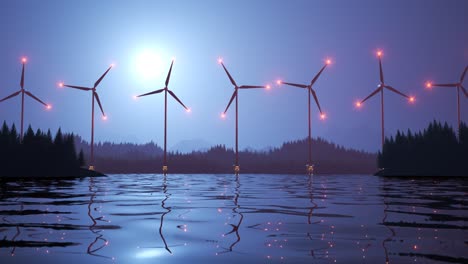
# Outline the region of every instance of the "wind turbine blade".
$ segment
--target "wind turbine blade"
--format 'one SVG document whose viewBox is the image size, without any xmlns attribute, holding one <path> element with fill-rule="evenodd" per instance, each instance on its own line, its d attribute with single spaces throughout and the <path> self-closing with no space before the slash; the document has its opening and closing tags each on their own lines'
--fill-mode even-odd
<svg viewBox="0 0 468 264">
<path fill-rule="evenodd" d="M 25 91 L 26 94 L 40 103 L 47 107 L 48 105 L 42 101 L 38 98 L 28 91 Z"/>
<path fill-rule="evenodd" d="M 293 86 L 301 88 L 305 88 L 309 87 L 307 85 L 299 84 L 284 82 L 280 82 L 283 84 L 290 85 L 288 86 Z"/>
<path fill-rule="evenodd" d="M 237 87 L 237 85 L 233 78 L 230 74 L 228 70 L 226 68 L 222 62 L 221 63 L 221 64 L 229 78 L 232 84 Z"/>
<path fill-rule="evenodd" d="M 162 89 L 161 89 L 147 93 L 140 95 L 136 96 L 139 97 L 150 95 L 159 93 L 165 90 L 165 88 L 164 88 Z"/>
<path fill-rule="evenodd" d="M 371 94 L 361 101 L 361 103 L 363 103 L 370 98 L 383 89 L 382 88 L 380 85 L 376 90 L 371 93 Z"/>
<path fill-rule="evenodd" d="M 382 64 L 380 56 L 379 57 L 379 65 L 380 75 L 380 79 L 381 83 L 384 83 L 384 77 L 383 73 Z"/>
<path fill-rule="evenodd" d="M 22 73 L 21 77 L 20 86 L 23 90 L 24 88 L 24 76 L 25 68 L 25 64 L 23 61 L 22 68 Z"/>
<path fill-rule="evenodd" d="M 460 87 L 464 93 L 467 98 L 468 98 L 468 93 L 466 89 L 462 86 L 460 86 Z"/>
<path fill-rule="evenodd" d="M 18 91 L 0 100 L 0 102 L 2 102 L 18 95 L 21 91 Z"/>
<path fill-rule="evenodd" d="M 97 87 L 102 80 L 110 70 L 112 67 L 113 66 L 110 66 L 99 79 L 95 82 L 94 87 L 95 88 Z"/>
<path fill-rule="evenodd" d="M 458 85 L 456 84 L 431 84 L 431 86 L 446 87 L 455 87 Z"/>
<path fill-rule="evenodd" d="M 410 97 L 406 95 L 401 92 L 390 86 L 385 86 L 385 88 L 389 89 L 389 90 L 402 96 L 406 98 L 408 98 Z"/>
<path fill-rule="evenodd" d="M 310 88 L 310 92 L 311 92 L 317 105 L 320 112 L 322 115 L 322 112 L 317 96 L 315 92 L 312 88 Z"/>
<path fill-rule="evenodd" d="M 91 88 L 78 86 L 68 85 L 63 85 L 63 86 L 71 88 L 78 89 L 86 91 L 89 91 L 93 89 Z"/>
<path fill-rule="evenodd" d="M 226 113 L 231 104 L 237 95 L 237 90 L 235 90 L 225 110 L 224 113 Z"/>
<path fill-rule="evenodd" d="M 247 85 L 243 85 L 237 88 L 244 89 L 259 88 L 266 88 L 266 86 L 255 86 Z"/>
<path fill-rule="evenodd" d="M 461 78 L 460 79 L 460 83 L 463 82 L 463 81 L 468 70 L 468 66 L 466 66 L 463 73 L 462 74 Z"/>
<path fill-rule="evenodd" d="M 94 96 L 99 106 L 103 116 L 105 116 L 105 114 L 103 110 L 103 108 L 100 101 L 98 94 L 95 92 L 93 92 L 93 96 Z"/>
<path fill-rule="evenodd" d="M 327 65 L 326 63 L 317 74 L 312 80 L 310 86 L 313 86 L 314 84 L 317 80 L 326 67 Z"/>
<path fill-rule="evenodd" d="M 172 69 L 174 61 L 172 61 L 171 64 L 167 77 L 165 82 L 165 86 L 167 87 L 169 83 Z"/>
<path fill-rule="evenodd" d="M 187 110 L 188 110 L 188 109 L 175 94 L 170 90 L 168 90 L 169 94 L 176 100 Z"/>
</svg>

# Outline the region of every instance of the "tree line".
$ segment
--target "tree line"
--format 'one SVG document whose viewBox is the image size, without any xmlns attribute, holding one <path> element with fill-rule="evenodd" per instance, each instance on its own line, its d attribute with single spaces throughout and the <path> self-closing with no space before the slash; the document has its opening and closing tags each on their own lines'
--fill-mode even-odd
<svg viewBox="0 0 468 264">
<path fill-rule="evenodd" d="M 59 128 L 54 137 L 50 130 L 44 132 L 39 129 L 35 131 L 29 125 L 21 143 L 19 135 L 14 124 L 10 127 L 4 122 L 0 132 L 0 176 L 7 176 L 32 177 L 36 176 L 49 177 L 62 177 L 78 175 L 83 172 L 80 168 L 86 164 L 85 160 L 89 155 L 90 147 L 88 143 L 78 136 L 71 134 L 63 134 Z M 95 166 L 97 170 L 107 173 L 160 173 L 162 166 L 162 149 L 153 142 L 145 144 L 103 142 L 95 145 Z M 307 139 L 284 143 L 282 146 L 265 151 L 259 151 L 245 150 L 240 152 L 241 169 L 243 173 L 304 173 L 307 156 Z M 343 148 L 319 138 L 312 140 L 315 166 L 320 173 L 371 173 L 375 171 L 375 154 Z M 168 158 L 170 173 L 232 173 L 233 169 L 234 150 L 218 144 L 206 151 L 200 151 L 184 154 L 176 152 L 169 153 Z"/>
<path fill-rule="evenodd" d="M 280 147 L 265 151 L 244 150 L 239 152 L 240 167 L 242 173 L 296 174 L 305 174 L 308 152 L 307 139 L 283 143 Z M 107 143 L 98 144 L 106 152 L 101 152 L 95 148 L 95 164 L 97 169 L 107 173 L 160 173 L 163 162 L 161 152 L 156 155 L 149 156 L 144 154 L 149 145 L 135 145 L 128 143 L 121 144 Z M 319 138 L 312 140 L 313 159 L 317 173 L 324 174 L 348 174 L 353 173 L 368 174 L 373 173 L 377 170 L 376 163 L 376 154 L 359 151 L 338 146 L 323 139 Z M 205 151 L 196 151 L 185 154 L 174 152 L 168 153 L 168 165 L 170 173 L 232 173 L 235 154 L 233 150 L 223 145 L 216 145 Z M 89 145 L 81 140 L 80 145 L 84 149 L 85 158 L 88 154 Z M 156 144 L 154 149 L 160 149 Z M 110 156 L 105 153 L 115 153 Z M 124 151 L 128 147 L 128 152 Z"/>
<path fill-rule="evenodd" d="M 383 153 L 378 153 L 378 166 L 385 169 L 386 174 L 403 175 L 450 176 L 462 176 L 468 174 L 468 128 L 465 123 L 461 123 L 458 133 L 458 139 L 456 132 L 447 123 L 443 124 L 434 120 L 425 130 L 413 134 L 409 129 L 406 133 L 397 130 L 395 137 L 386 138 L 383 148 Z"/>
<path fill-rule="evenodd" d="M 344 148 L 320 138 L 312 139 L 313 159 L 317 173 L 324 174 L 374 173 L 378 167 L 385 169 L 387 175 L 465 175 L 468 170 L 468 126 L 462 122 L 458 135 L 447 123 L 443 124 L 434 120 L 425 130 L 416 133 L 397 131 L 396 135 L 386 139 L 382 152 L 376 154 Z M 72 134 L 63 134 L 59 128 L 54 137 L 50 130 L 44 132 L 39 129 L 35 132 L 29 125 L 22 142 L 14 124 L 10 127 L 4 122 L 0 132 L 0 176 L 48 176 L 52 177 L 73 176 L 86 164 L 85 159 L 89 154 L 89 143 Z M 96 145 L 96 169 L 106 173 L 160 173 L 162 166 L 162 149 L 156 144 L 152 142 L 145 144 L 119 143 L 104 142 Z M 279 147 L 264 151 L 243 150 L 239 154 L 241 173 L 279 173 L 304 174 L 308 156 L 307 140 L 303 139 L 284 143 Z M 218 144 L 205 151 L 196 151 L 185 154 L 171 151 L 168 156 L 169 173 L 233 173 L 234 150 Z"/>
<path fill-rule="evenodd" d="M 95 155 L 102 157 L 114 159 L 141 160 L 140 159 L 155 158 L 163 155 L 163 149 L 152 141 L 144 144 L 137 144 L 125 142 L 126 143 L 101 142 L 95 143 L 94 149 Z M 75 143 L 75 149 L 84 151 L 85 157 L 89 157 L 90 151 L 90 144 L 81 137 L 82 136 L 75 135 L 74 139 Z"/>
<path fill-rule="evenodd" d="M 83 151 L 77 155 L 75 147 L 73 134 L 63 134 L 59 128 L 54 137 L 50 130 L 44 132 L 39 129 L 35 131 L 29 126 L 23 137 L 22 142 L 14 124 L 10 127 L 4 122 L 0 131 L 0 177 L 10 177 L 14 176 L 21 177 L 53 177 L 74 176 L 79 174 L 80 168 L 85 163 Z"/>
</svg>

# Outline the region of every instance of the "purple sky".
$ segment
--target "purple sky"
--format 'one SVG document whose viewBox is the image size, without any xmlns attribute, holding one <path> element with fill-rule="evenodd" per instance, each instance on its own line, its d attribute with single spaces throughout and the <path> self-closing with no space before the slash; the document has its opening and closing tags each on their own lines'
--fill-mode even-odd
<svg viewBox="0 0 468 264">
<path fill-rule="evenodd" d="M 19 89 L 21 57 L 27 56 L 25 88 L 54 107 L 50 112 L 30 99 L 26 99 L 25 123 L 41 129 L 62 127 L 64 131 L 77 133 L 88 140 L 90 136 L 91 93 L 82 91 L 57 88 L 58 81 L 90 87 L 112 62 L 116 64 L 97 89 L 109 119 L 102 122 L 96 110 L 96 140 L 144 142 L 152 140 L 162 145 L 164 97 L 160 94 L 134 100 L 134 95 L 162 88 L 172 57 L 176 58 L 169 87 L 193 111 L 189 114 L 173 100 L 169 100 L 168 145 L 174 145 L 181 140 L 202 139 L 213 144 L 234 145 L 234 108 L 229 109 L 227 118 L 223 121 L 220 116 L 234 90 L 217 60 L 220 56 L 238 84 L 272 84 L 272 90 L 242 90 L 239 95 L 240 147 L 260 148 L 279 145 L 285 141 L 304 138 L 307 134 L 307 93 L 303 90 L 275 85 L 276 79 L 307 84 L 323 65 L 325 58 L 332 58 L 333 64 L 325 70 L 315 86 L 321 105 L 329 119 L 320 121 L 317 107 L 313 106 L 312 134 L 348 147 L 373 151 L 380 149 L 380 98 L 371 98 L 360 111 L 355 109 L 354 102 L 365 97 L 375 89 L 379 81 L 376 50 L 383 49 L 383 65 L 386 82 L 403 92 L 417 97 L 414 106 L 397 95 L 385 91 L 386 135 L 394 135 L 397 129 L 421 129 L 434 119 L 456 126 L 456 88 L 439 88 L 429 91 L 423 87 L 426 80 L 441 82 L 457 82 L 463 69 L 468 63 L 468 0 L 440 1 L 417 0 L 407 1 L 326 1 L 2 1 L 0 11 L 0 97 L 4 97 Z M 19 124 L 20 97 L 0 103 L 0 115 L 9 123 Z M 141 68 L 147 56 L 155 57 L 154 75 Z M 468 98 L 461 97 L 462 120 L 468 121 Z"/>
</svg>

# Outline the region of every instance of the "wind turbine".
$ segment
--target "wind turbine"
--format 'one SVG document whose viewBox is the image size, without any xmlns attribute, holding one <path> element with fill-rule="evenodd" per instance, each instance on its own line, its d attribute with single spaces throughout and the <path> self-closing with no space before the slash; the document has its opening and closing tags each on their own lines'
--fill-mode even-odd
<svg viewBox="0 0 468 264">
<path fill-rule="evenodd" d="M 102 114 L 102 118 L 103 120 L 107 120 L 107 116 L 105 114 L 100 100 L 98 94 L 96 91 L 97 87 L 106 75 L 114 65 L 112 63 L 110 66 L 94 84 L 93 88 L 87 87 L 78 86 L 63 84 L 65 83 L 59 83 L 60 88 L 61 87 L 67 87 L 85 91 L 92 91 L 92 101 L 91 122 L 91 155 L 90 159 L 91 159 L 89 167 L 89 170 L 94 170 L 94 103 L 96 99 Z"/>
<path fill-rule="evenodd" d="M 379 92 L 381 93 L 381 132 L 382 150 L 383 152 L 384 138 L 384 100 L 383 93 L 384 89 L 387 89 L 393 92 L 406 98 L 407 98 L 410 103 L 414 103 L 415 101 L 415 97 L 413 96 L 409 96 L 388 85 L 387 86 L 384 82 L 384 76 L 382 66 L 381 57 L 383 56 L 383 52 L 379 50 L 378 52 L 377 50 L 377 56 L 379 60 L 380 78 L 380 83 L 375 91 L 374 91 L 364 99 L 361 101 L 356 102 L 356 107 L 360 108 L 364 102 L 375 95 Z"/>
<path fill-rule="evenodd" d="M 234 79 L 233 78 L 224 65 L 222 59 L 218 59 L 218 63 L 221 64 L 225 71 L 232 84 L 234 87 L 234 91 L 228 104 L 225 110 L 220 117 L 224 118 L 228 109 L 235 98 L 236 100 L 236 104 L 235 102 L 236 110 L 236 123 L 235 144 L 235 151 L 236 153 L 234 170 L 236 174 L 238 174 L 240 170 L 238 158 L 238 90 L 241 89 L 247 89 L 264 88 L 268 89 L 271 87 L 268 85 L 264 86 L 244 85 L 238 86 Z"/>
<path fill-rule="evenodd" d="M 322 120 L 326 118 L 326 115 L 322 112 L 315 90 L 312 88 L 315 83 L 326 67 L 331 64 L 331 60 L 327 59 L 324 66 L 321 69 L 311 81 L 309 85 L 286 82 L 279 80 L 277 82 L 278 85 L 284 84 L 287 85 L 300 88 L 307 89 L 308 97 L 308 164 L 306 164 L 306 170 L 309 175 L 313 174 L 313 169 L 311 149 L 311 95 L 313 95 L 315 101 L 320 112 L 320 117 Z"/>
<path fill-rule="evenodd" d="M 157 90 L 137 96 L 137 97 L 141 97 L 154 94 L 160 93 L 164 91 L 165 98 L 164 125 L 164 153 L 163 166 L 162 171 L 163 169 L 163 174 L 166 174 L 168 170 L 167 161 L 167 95 L 168 93 L 178 102 L 185 108 L 187 112 L 190 112 L 191 110 L 185 106 L 179 98 L 172 91 L 168 89 L 168 85 L 170 80 L 171 73 L 173 65 L 175 59 L 173 59 L 165 82 L 165 87 L 161 89 Z"/>
<path fill-rule="evenodd" d="M 466 89 L 464 88 L 462 84 L 464 80 L 466 74 L 468 70 L 468 66 L 466 66 L 462 74 L 458 83 L 444 84 L 435 84 L 431 82 L 426 82 L 426 87 L 430 89 L 431 88 L 436 86 L 441 87 L 456 87 L 457 89 L 457 104 L 458 124 L 458 131 L 460 131 L 461 116 L 460 113 L 460 91 L 461 89 L 467 98 L 468 98 L 468 93 Z"/>
<path fill-rule="evenodd" d="M 24 85 L 25 65 L 27 61 L 27 60 L 26 56 L 21 59 L 22 65 L 22 71 L 20 85 L 21 89 L 18 91 L 0 100 L 0 102 L 2 102 L 18 95 L 21 93 L 21 113 L 20 138 L 20 142 L 22 142 L 23 138 L 23 131 L 24 111 L 24 100 L 25 94 L 40 103 L 46 107 L 46 109 L 50 109 L 53 107 L 49 104 L 45 103 L 37 97 L 30 92 L 24 89 Z"/>
</svg>

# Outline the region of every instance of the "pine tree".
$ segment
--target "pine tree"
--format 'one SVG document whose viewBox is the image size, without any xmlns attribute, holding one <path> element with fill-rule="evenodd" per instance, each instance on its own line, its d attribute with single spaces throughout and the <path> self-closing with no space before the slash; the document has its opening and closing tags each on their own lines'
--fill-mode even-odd
<svg viewBox="0 0 468 264">
<path fill-rule="evenodd" d="M 55 137 L 54 142 L 55 145 L 59 145 L 63 144 L 63 136 L 61 130 L 61 128 L 59 128 L 57 132 Z"/>
<path fill-rule="evenodd" d="M 78 163 L 80 167 L 83 167 L 85 165 L 85 161 L 84 157 L 83 150 L 80 150 L 78 158 Z"/>
<path fill-rule="evenodd" d="M 46 137 L 47 137 L 47 141 L 48 143 L 52 143 L 52 134 L 50 130 L 51 129 L 48 129 Z"/>
<path fill-rule="evenodd" d="M 19 138 L 15 125 L 13 124 L 11 128 L 9 136 L 10 142 L 12 144 L 19 143 Z"/>
</svg>

